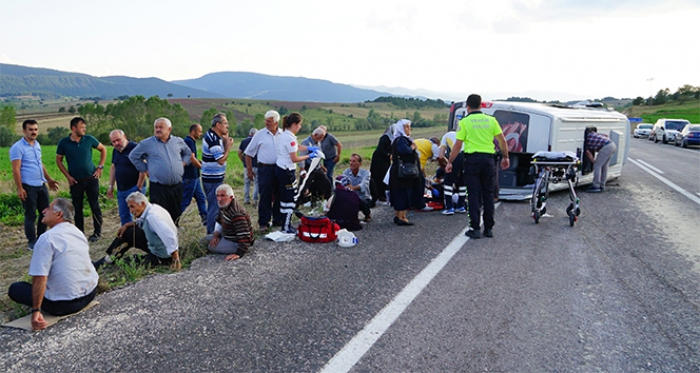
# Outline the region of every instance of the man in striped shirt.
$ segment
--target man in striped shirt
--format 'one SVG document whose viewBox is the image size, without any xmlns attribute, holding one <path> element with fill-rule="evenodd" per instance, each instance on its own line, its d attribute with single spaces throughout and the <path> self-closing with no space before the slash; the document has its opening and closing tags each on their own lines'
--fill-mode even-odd
<svg viewBox="0 0 700 373">
<path fill-rule="evenodd" d="M 227 254 L 225 260 L 229 261 L 238 259 L 242 257 L 254 243 L 254 234 L 250 218 L 241 204 L 235 200 L 233 189 L 229 184 L 223 184 L 216 188 L 216 196 L 219 210 L 213 235 L 209 236 L 209 241 L 208 250 L 213 253 L 223 254 Z"/>
<path fill-rule="evenodd" d="M 210 234 L 214 231 L 216 220 L 219 210 L 217 203 L 216 192 L 217 187 L 224 182 L 226 167 L 226 163 L 230 153 L 234 140 L 228 135 L 229 123 L 224 113 L 218 113 L 213 118 L 211 122 L 211 127 L 204 136 L 202 146 L 202 161 L 201 174 L 202 182 L 207 199 L 208 210 L 207 211 L 207 234 Z"/>
</svg>

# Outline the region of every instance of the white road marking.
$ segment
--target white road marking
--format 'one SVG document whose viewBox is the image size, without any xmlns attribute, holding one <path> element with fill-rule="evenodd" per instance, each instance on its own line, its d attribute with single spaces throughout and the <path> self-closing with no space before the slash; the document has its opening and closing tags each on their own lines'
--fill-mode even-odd
<svg viewBox="0 0 700 373">
<path fill-rule="evenodd" d="M 664 172 L 660 170 L 659 169 L 654 167 L 640 159 L 637 159 L 638 162 L 641 163 L 647 167 L 653 170 L 659 174 L 664 174 Z"/>
<path fill-rule="evenodd" d="M 338 373 L 350 371 L 355 365 L 406 309 L 410 304 L 463 246 L 470 239 L 465 236 L 466 227 L 452 241 L 429 265 L 425 268 L 387 305 L 351 340 L 324 366 L 320 373 Z"/>
<path fill-rule="evenodd" d="M 630 161 L 635 164 L 643 170 L 655 177 L 667 185 L 688 198 L 699 205 L 700 205 L 700 198 L 696 197 L 691 193 L 683 189 L 674 183 L 655 172 L 641 163 L 633 159 L 629 158 Z"/>
</svg>

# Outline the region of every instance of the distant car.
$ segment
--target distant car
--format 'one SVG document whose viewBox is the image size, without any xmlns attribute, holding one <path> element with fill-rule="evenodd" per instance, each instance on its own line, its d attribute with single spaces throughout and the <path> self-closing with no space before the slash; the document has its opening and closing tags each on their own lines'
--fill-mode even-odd
<svg viewBox="0 0 700 373">
<path fill-rule="evenodd" d="M 648 123 L 642 123 L 637 126 L 637 127 L 634 131 L 634 132 L 633 136 L 636 138 L 647 137 L 649 136 L 653 127 L 653 125 Z"/>
<path fill-rule="evenodd" d="M 700 145 L 700 124 L 688 124 L 677 134 L 674 142 L 676 146 L 680 146 L 685 148 L 689 145 Z"/>
<path fill-rule="evenodd" d="M 684 119 L 670 119 L 662 118 L 658 119 L 653 128 L 650 135 L 650 140 L 653 137 L 654 142 L 657 143 L 660 141 L 665 144 L 670 141 L 674 141 L 676 135 L 685 125 L 691 123 Z"/>
</svg>

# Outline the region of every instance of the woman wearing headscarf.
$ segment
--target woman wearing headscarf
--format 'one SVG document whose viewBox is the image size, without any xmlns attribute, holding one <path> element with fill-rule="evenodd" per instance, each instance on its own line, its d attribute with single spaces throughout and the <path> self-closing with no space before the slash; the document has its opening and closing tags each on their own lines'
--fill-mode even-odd
<svg viewBox="0 0 700 373">
<path fill-rule="evenodd" d="M 407 119 L 403 119 L 394 124 L 394 137 L 392 143 L 392 163 L 389 173 L 389 185 L 391 202 L 395 211 L 394 223 L 403 226 L 414 225 L 407 218 L 407 211 L 411 205 L 412 194 L 416 190 L 423 188 L 423 182 L 421 177 L 407 178 L 400 178 L 398 174 L 399 162 L 408 163 L 417 163 L 418 157 L 416 150 L 416 145 L 410 136 L 411 132 L 411 122 Z"/>
<path fill-rule="evenodd" d="M 375 186 L 378 200 L 382 201 L 386 201 L 386 190 L 387 188 L 383 181 L 384 178 L 391 165 L 391 147 L 393 136 L 393 129 L 394 125 L 392 124 L 387 129 L 380 138 L 377 146 L 372 155 L 370 168 L 371 178 Z"/>
</svg>

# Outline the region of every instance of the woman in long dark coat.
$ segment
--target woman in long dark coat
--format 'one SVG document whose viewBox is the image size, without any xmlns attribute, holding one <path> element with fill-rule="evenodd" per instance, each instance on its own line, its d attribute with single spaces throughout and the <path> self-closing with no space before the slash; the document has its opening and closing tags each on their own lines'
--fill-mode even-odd
<svg viewBox="0 0 700 373">
<path fill-rule="evenodd" d="M 377 146 L 372 155 L 370 168 L 371 178 L 374 183 L 378 200 L 382 201 L 386 201 L 386 191 L 387 187 L 383 181 L 385 176 L 391 165 L 391 148 L 393 136 L 393 123 L 387 129 L 380 138 Z"/>
<path fill-rule="evenodd" d="M 410 121 L 406 119 L 402 119 L 394 125 L 395 135 L 392 144 L 392 164 L 390 168 L 389 185 L 391 202 L 395 212 L 394 223 L 398 225 L 414 225 L 407 218 L 407 210 L 411 207 L 412 195 L 416 190 L 420 190 L 423 186 L 423 179 L 419 176 L 412 178 L 400 178 L 398 175 L 398 159 L 405 163 L 416 163 L 420 166 L 417 161 L 418 157 L 416 150 L 416 145 L 410 136 L 411 130 L 411 125 Z"/>
</svg>

